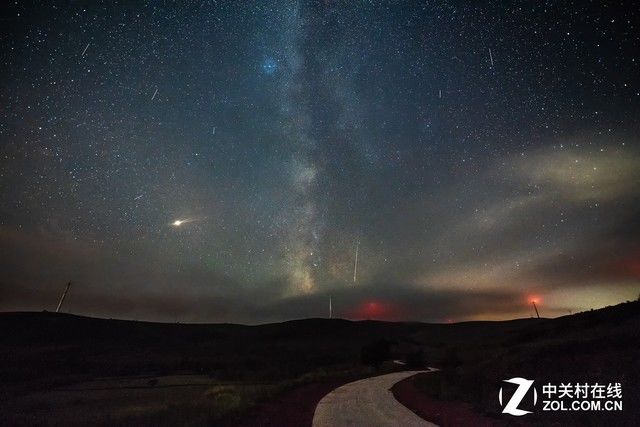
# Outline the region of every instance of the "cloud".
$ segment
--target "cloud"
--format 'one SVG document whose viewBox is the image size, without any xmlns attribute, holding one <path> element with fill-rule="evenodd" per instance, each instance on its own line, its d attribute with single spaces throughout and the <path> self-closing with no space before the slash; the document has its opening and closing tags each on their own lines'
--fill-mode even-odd
<svg viewBox="0 0 640 427">
<path fill-rule="evenodd" d="M 205 244 L 213 231 L 195 228 L 192 234 L 150 236 L 148 240 L 99 243 L 62 229 L 54 224 L 29 230 L 0 228 L 0 247 L 7 255 L 1 260 L 0 309 L 10 310 L 54 308 L 65 282 L 76 282 L 69 298 L 69 310 L 83 314 L 156 320 L 259 322 L 326 315 L 329 294 L 333 297 L 335 314 L 355 318 L 373 318 L 431 320 L 519 317 L 530 314 L 526 296 L 536 293 L 545 301 L 546 315 L 594 306 L 597 299 L 608 302 L 629 297 L 640 282 L 640 245 L 638 163 L 640 158 L 633 149 L 620 150 L 607 144 L 596 150 L 586 147 L 560 150 L 551 146 L 520 155 L 508 155 L 485 164 L 473 177 L 462 177 L 420 196 L 390 193 L 384 175 L 369 178 L 357 172 L 365 191 L 356 198 L 345 190 L 332 200 L 318 202 L 324 209 L 316 209 L 316 194 L 295 203 L 274 241 L 269 267 L 253 275 L 241 274 L 249 264 L 240 256 L 232 265 Z M 317 177 L 311 169 L 300 167 L 297 176 L 304 187 Z M 352 282 L 355 242 L 360 241 L 358 284 Z M 340 176 L 322 174 L 322 185 L 335 184 Z M 191 256 L 195 253 L 206 253 L 203 258 Z M 512 172 L 505 174 L 497 168 L 507 168 Z M 373 181 L 380 186 L 365 187 Z"/>
<path fill-rule="evenodd" d="M 541 188 L 544 193 L 561 199 L 566 202 L 600 201 L 601 202 L 614 200 L 634 194 L 640 184 L 640 156 L 635 152 L 629 149 L 623 150 L 610 146 L 604 146 L 598 149 L 591 148 L 583 149 L 575 148 L 560 149 L 555 146 L 536 152 L 515 162 L 516 175 L 522 183 Z"/>
<path fill-rule="evenodd" d="M 291 318 L 324 317 L 328 316 L 328 302 L 331 295 L 335 316 L 356 319 L 442 321 L 453 320 L 457 321 L 479 317 L 506 318 L 521 316 L 528 309 L 526 296 L 520 292 L 507 289 L 471 292 L 460 289 L 441 290 L 427 289 L 419 289 L 407 284 L 380 282 L 361 287 L 356 286 L 342 287 L 321 293 L 286 298 L 256 308 L 254 315 L 258 318 L 267 318 L 271 320 L 278 320 Z"/>
<path fill-rule="evenodd" d="M 66 281 L 72 280 L 74 284 L 65 303 L 65 309 L 78 314 L 162 321 L 219 321 L 255 323 L 306 317 L 322 317 L 326 315 L 329 295 L 333 298 L 336 315 L 355 319 L 368 317 L 389 320 L 428 320 L 465 319 L 472 315 L 512 316 L 521 311 L 523 302 L 512 304 L 514 299 L 523 300 L 519 291 L 503 290 L 482 290 L 470 292 L 459 289 L 419 289 L 411 285 L 394 282 L 367 283 L 360 286 L 337 286 L 312 294 L 285 296 L 288 285 L 287 278 L 275 279 L 270 283 L 243 285 L 219 273 L 192 267 L 180 272 L 160 262 L 142 266 L 133 262 L 125 264 L 105 247 L 94 247 L 85 242 L 60 238 L 42 232 L 34 233 L 15 232 L 2 229 L 0 233 L 0 246 L 12 245 L 14 256 L 3 261 L 3 278 L 0 282 L 0 292 L 3 296 L 2 310 L 53 310 Z M 376 304 L 379 309 L 369 313 L 367 304 Z"/>
<path fill-rule="evenodd" d="M 640 185 L 640 158 L 636 151 L 603 144 L 598 149 L 584 148 L 561 149 L 552 145 L 529 153 L 510 155 L 498 160 L 474 181 L 466 183 L 467 205 L 455 215 L 438 220 L 446 225 L 425 248 L 425 252 L 438 253 L 440 258 L 424 263 L 422 271 L 416 270 L 412 283 L 419 287 L 425 286 L 440 290 L 450 289 L 493 290 L 508 288 L 525 292 L 549 292 L 558 288 L 573 289 L 577 294 L 596 284 L 606 285 L 611 295 L 628 294 L 629 287 L 640 282 L 638 263 L 640 253 L 638 217 L 640 213 L 637 209 Z M 511 175 L 495 171 L 501 167 L 512 168 Z M 490 187 L 492 192 L 483 197 L 473 196 Z M 464 190 L 447 190 L 454 194 Z"/>
<path fill-rule="evenodd" d="M 113 315 L 159 315 L 163 312 L 174 313 L 185 301 L 196 302 L 203 295 L 216 300 L 233 294 L 244 295 L 249 291 L 221 272 L 190 265 L 181 265 L 178 261 L 155 254 L 145 253 L 150 249 L 144 248 L 123 255 L 113 246 L 76 239 L 71 239 L 65 234 L 40 231 L 27 232 L 0 228 L 0 247 L 8 249 L 2 260 L 1 292 L 3 297 L 0 307 L 4 310 L 31 310 L 54 309 L 64 284 L 70 281 L 74 283 L 70 298 L 78 303 L 75 308 L 85 313 L 108 313 L 112 310 Z M 271 286 L 269 293 L 275 292 L 277 287 Z"/>
</svg>

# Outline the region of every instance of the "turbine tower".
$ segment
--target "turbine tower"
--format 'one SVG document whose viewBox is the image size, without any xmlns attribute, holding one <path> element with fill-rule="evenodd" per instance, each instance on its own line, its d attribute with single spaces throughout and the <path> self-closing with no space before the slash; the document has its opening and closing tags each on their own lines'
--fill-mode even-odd
<svg viewBox="0 0 640 427">
<path fill-rule="evenodd" d="M 536 305 L 536 301 L 534 298 L 531 302 L 534 308 L 537 318 L 540 319 L 539 313 Z"/>
<path fill-rule="evenodd" d="M 356 247 L 355 255 L 354 268 L 353 279 L 353 283 L 356 283 L 357 279 L 357 274 L 358 258 L 359 246 L 359 242 L 358 240 Z"/>
<path fill-rule="evenodd" d="M 71 282 L 68 282 L 62 295 L 60 299 L 57 307 L 55 312 L 58 313 L 63 303 L 66 296 L 71 285 Z"/>
</svg>

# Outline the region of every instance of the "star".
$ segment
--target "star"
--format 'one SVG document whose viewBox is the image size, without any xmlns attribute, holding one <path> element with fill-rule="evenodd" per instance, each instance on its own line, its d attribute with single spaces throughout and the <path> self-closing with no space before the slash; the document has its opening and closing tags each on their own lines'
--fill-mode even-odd
<svg viewBox="0 0 640 427">
<path fill-rule="evenodd" d="M 274 59 L 269 57 L 264 59 L 262 63 L 262 69 L 266 75 L 273 75 L 278 69 L 278 62 Z"/>
</svg>

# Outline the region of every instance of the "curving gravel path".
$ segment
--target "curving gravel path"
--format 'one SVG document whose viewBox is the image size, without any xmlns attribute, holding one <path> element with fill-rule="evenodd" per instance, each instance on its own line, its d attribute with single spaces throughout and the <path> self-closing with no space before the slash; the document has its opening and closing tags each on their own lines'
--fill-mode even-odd
<svg viewBox="0 0 640 427">
<path fill-rule="evenodd" d="M 368 378 L 350 383 L 337 388 L 323 397 L 316 407 L 313 420 L 313 427 L 343 427 L 352 426 L 385 427 L 398 426 L 415 427 L 438 426 L 423 419 L 397 401 L 390 390 L 395 383 L 419 373 L 430 372 L 434 369 L 427 370 L 399 372 Z"/>
</svg>

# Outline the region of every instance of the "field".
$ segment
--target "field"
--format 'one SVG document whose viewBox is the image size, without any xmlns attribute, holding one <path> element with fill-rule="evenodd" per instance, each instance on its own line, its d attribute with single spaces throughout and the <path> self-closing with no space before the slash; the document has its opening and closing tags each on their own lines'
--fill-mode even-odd
<svg viewBox="0 0 640 427">
<path fill-rule="evenodd" d="M 387 359 L 407 359 L 419 352 L 425 355 L 427 364 L 444 369 L 440 374 L 416 378 L 407 386 L 420 407 L 429 401 L 453 402 L 452 410 L 463 403 L 473 416 L 484 416 L 499 423 L 506 418 L 500 415 L 496 395 L 501 380 L 517 376 L 543 381 L 620 382 L 624 384 L 624 411 L 615 418 L 621 425 L 637 416 L 639 368 L 640 303 L 635 302 L 556 319 L 525 319 L 503 322 L 473 322 L 454 324 L 436 324 L 310 319 L 255 326 L 224 324 L 165 324 L 90 318 L 54 313 L 0 313 L 0 411 L 0 417 L 6 425 L 114 425 L 302 425 L 309 424 L 315 405 L 322 395 L 343 382 L 403 367 L 388 361 L 377 367 L 362 364 L 363 346 L 389 341 L 392 350 Z M 527 423 L 598 424 L 603 414 L 534 414 L 526 418 Z"/>
</svg>

